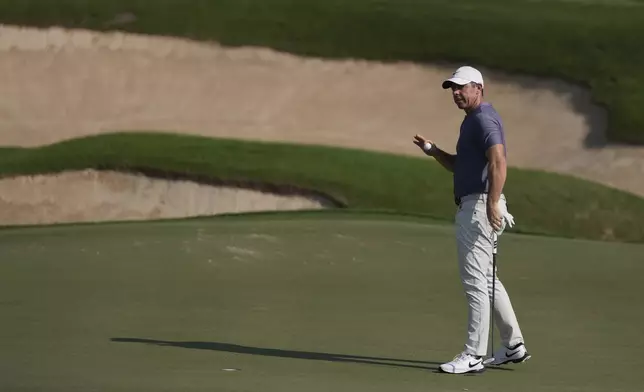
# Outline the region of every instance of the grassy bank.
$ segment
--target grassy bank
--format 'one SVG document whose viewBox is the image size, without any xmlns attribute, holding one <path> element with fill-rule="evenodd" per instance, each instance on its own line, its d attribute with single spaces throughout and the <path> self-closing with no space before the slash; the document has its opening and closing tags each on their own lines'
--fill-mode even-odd
<svg viewBox="0 0 644 392">
<path fill-rule="evenodd" d="M 250 142 L 166 134 L 138 133 L 122 133 L 83 138 L 34 149 L 12 149 L 10 154 L 0 154 L 0 175 L 30 174 L 89 168 L 129 171 L 136 170 L 150 174 L 246 185 L 269 184 L 275 188 L 316 190 L 330 196 L 350 209 L 388 211 L 406 214 L 418 214 L 444 221 L 453 221 L 454 206 L 451 191 L 451 176 L 429 157 L 405 157 L 365 151 L 272 143 Z M 511 210 L 517 221 L 516 231 L 580 238 L 644 242 L 644 199 L 596 184 L 560 175 L 510 169 L 506 192 Z"/>
<path fill-rule="evenodd" d="M 84 0 L 1 0 L 0 5 L 0 22 L 38 26 L 60 25 L 68 27 L 121 30 L 215 40 L 227 45 L 258 45 L 306 55 L 394 60 L 467 62 L 513 71 L 564 78 L 590 87 L 596 100 L 610 109 L 609 136 L 611 141 L 644 144 L 644 94 L 634 86 L 644 85 L 644 51 L 634 49 L 641 47 L 641 38 L 644 34 L 644 2 L 640 0 L 620 1 L 552 1 L 466 0 L 455 2 L 436 0 L 310 0 L 302 1 L 280 0 Z M 126 24 L 113 25 L 114 17 L 126 12 L 133 14 L 137 20 Z"/>
</svg>

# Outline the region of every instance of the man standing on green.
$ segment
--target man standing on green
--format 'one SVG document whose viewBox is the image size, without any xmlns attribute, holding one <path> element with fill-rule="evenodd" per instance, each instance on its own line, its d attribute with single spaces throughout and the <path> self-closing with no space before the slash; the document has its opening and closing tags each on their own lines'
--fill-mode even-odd
<svg viewBox="0 0 644 392">
<path fill-rule="evenodd" d="M 458 207 L 455 219 L 458 260 L 461 280 L 468 303 L 468 328 L 465 349 L 451 361 L 441 365 L 440 369 L 445 372 L 458 374 L 484 371 L 483 356 L 487 354 L 492 290 L 494 280 L 494 305 L 495 319 L 500 332 L 502 345 L 487 362 L 494 365 L 523 362 L 530 358 L 524 344 L 524 340 L 507 292 L 493 270 L 493 249 L 496 236 L 501 234 L 508 225 L 513 226 L 513 217 L 508 213 L 503 189 L 506 178 L 506 150 L 504 130 L 500 116 L 491 104 L 483 101 L 484 84 L 482 74 L 474 67 L 464 66 L 457 69 L 442 85 L 443 89 L 451 88 L 454 102 L 466 114 L 461 126 L 455 155 L 447 153 L 422 136 L 416 135 L 413 142 L 438 161 L 441 165 L 454 174 L 453 181 L 455 201 Z"/>
</svg>

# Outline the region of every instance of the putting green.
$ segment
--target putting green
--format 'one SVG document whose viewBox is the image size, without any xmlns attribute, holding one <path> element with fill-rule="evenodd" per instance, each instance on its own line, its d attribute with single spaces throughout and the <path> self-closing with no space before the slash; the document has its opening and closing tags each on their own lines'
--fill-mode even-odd
<svg viewBox="0 0 644 392">
<path fill-rule="evenodd" d="M 528 363 L 465 377 L 435 373 L 438 363 L 452 358 L 462 347 L 465 335 L 466 309 L 457 273 L 452 228 L 411 221 L 360 219 L 347 215 L 331 219 L 297 216 L 285 220 L 247 217 L 188 221 L 8 229 L 0 231 L 2 246 L 0 298 L 2 348 L 0 352 L 0 390 L 7 391 L 308 391 L 487 391 L 510 390 L 535 391 L 642 391 L 641 354 L 644 350 L 639 328 L 644 319 L 639 304 L 638 282 L 644 273 L 644 246 L 540 238 L 507 234 L 501 240 L 499 257 L 500 275 L 510 293 L 533 358 Z"/>
</svg>

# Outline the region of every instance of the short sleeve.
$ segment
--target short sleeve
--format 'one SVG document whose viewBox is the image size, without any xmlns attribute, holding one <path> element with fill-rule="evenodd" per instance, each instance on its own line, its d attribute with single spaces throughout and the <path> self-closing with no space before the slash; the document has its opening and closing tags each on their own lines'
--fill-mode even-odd
<svg viewBox="0 0 644 392">
<path fill-rule="evenodd" d="M 479 116 L 479 121 L 481 129 L 481 141 L 485 149 L 486 150 L 493 146 L 497 144 L 503 144 L 503 133 L 501 124 L 495 119 L 492 116 L 483 114 Z"/>
</svg>

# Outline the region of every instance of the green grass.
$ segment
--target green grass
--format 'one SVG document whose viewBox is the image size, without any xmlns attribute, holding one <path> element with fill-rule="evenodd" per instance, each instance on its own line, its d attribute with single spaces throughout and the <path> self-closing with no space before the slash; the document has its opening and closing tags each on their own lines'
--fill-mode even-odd
<svg viewBox="0 0 644 392">
<path fill-rule="evenodd" d="M 640 329 L 644 314 L 633 307 L 644 268 L 641 258 L 644 246 L 505 235 L 500 240 L 499 272 L 515 307 L 526 341 L 534 357 L 528 363 L 468 378 L 433 373 L 439 363 L 450 359 L 462 348 L 466 324 L 466 307 L 458 276 L 452 228 L 408 222 L 365 220 L 348 215 L 343 219 L 323 221 L 303 217 L 268 221 L 245 218 L 0 230 L 3 246 L 0 293 L 2 349 L 0 353 L 0 391 L 283 391 L 451 391 L 500 391 L 517 384 L 525 392 L 576 391 L 641 391 L 640 354 L 644 349 Z M 238 368 L 240 372 L 223 372 L 223 368 Z"/>
<path fill-rule="evenodd" d="M 184 178 L 213 183 L 222 183 L 275 189 L 279 191 L 302 190 L 321 192 L 349 209 L 416 215 L 447 222 L 453 222 L 455 207 L 452 195 L 452 179 L 450 174 L 428 157 L 409 157 L 365 151 L 316 146 L 253 142 L 158 133 L 117 133 L 76 139 L 34 149 L 12 149 L 10 154 L 0 155 L 0 175 L 37 174 L 90 168 L 142 172 L 149 175 L 171 178 Z M 532 171 L 510 169 L 506 189 L 510 210 L 517 221 L 514 231 L 568 237 L 644 242 L 644 198 L 571 177 Z"/>
<path fill-rule="evenodd" d="M 4 23 L 44 26 L 56 25 L 104 30 L 116 28 L 127 31 L 186 37 L 203 40 L 216 40 L 226 45 L 259 45 L 299 54 L 329 57 L 354 57 L 378 60 L 406 60 L 424 62 L 448 61 L 493 67 L 509 71 L 562 78 L 589 87 L 596 101 L 609 109 L 609 138 L 614 142 L 644 144 L 644 95 L 638 87 L 644 85 L 644 51 L 639 50 L 644 32 L 644 2 L 640 0 L 622 1 L 592 1 L 466 0 L 456 1 L 436 0 L 155 0 L 14 0 L 1 0 L 0 5 L 0 20 Z M 138 18 L 134 23 L 116 26 L 109 23 L 118 13 L 131 12 Z"/>
</svg>

